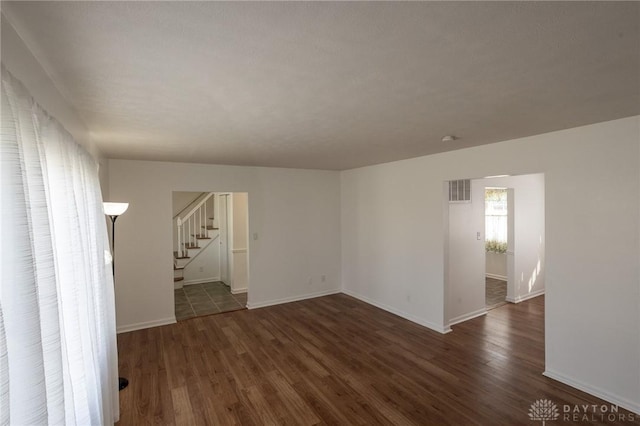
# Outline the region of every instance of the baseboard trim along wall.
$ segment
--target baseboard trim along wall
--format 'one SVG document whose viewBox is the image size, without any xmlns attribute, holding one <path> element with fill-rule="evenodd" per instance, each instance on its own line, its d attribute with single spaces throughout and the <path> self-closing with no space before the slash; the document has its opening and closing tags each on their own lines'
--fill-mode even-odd
<svg viewBox="0 0 640 426">
<path fill-rule="evenodd" d="M 640 415 L 640 402 L 634 402 L 620 397 L 609 392 L 573 379 L 562 374 L 547 369 L 542 374 L 547 377 L 587 393 L 602 399 L 608 402 Z"/>
<path fill-rule="evenodd" d="M 220 281 L 220 277 L 213 277 L 211 278 L 207 278 L 192 280 L 183 281 L 183 286 L 185 285 L 200 284 Z"/>
<path fill-rule="evenodd" d="M 341 293 L 341 289 L 330 289 L 332 290 L 327 290 L 303 295 L 278 299 L 255 303 L 247 303 L 247 309 L 253 309 L 286 303 L 304 300 L 329 295 Z"/>
<path fill-rule="evenodd" d="M 175 316 L 172 317 L 156 320 L 137 323 L 117 327 L 117 334 L 143 329 L 172 324 L 177 323 Z"/>
<path fill-rule="evenodd" d="M 245 287 L 246 288 L 241 288 L 233 290 L 232 288 L 230 291 L 232 294 L 236 294 L 247 293 L 248 289 Z"/>
<path fill-rule="evenodd" d="M 418 324 L 440 333 L 445 334 L 452 331 L 447 325 L 447 327 L 427 321 L 396 309 L 390 306 L 373 300 L 367 297 L 359 295 L 349 290 L 343 289 L 342 292 L 350 296 L 369 304 Z"/>
<path fill-rule="evenodd" d="M 519 303 L 535 297 L 537 297 L 544 294 L 546 290 L 542 289 L 541 289 L 528 294 L 524 296 L 519 296 L 515 298 L 508 297 L 507 296 L 506 301 L 513 303 Z"/>
<path fill-rule="evenodd" d="M 486 315 L 487 311 L 486 308 L 484 308 L 465 314 L 459 316 L 451 319 L 449 322 L 449 326 L 451 326 L 471 319 L 484 315 Z"/>
<path fill-rule="evenodd" d="M 487 273 L 484 275 L 488 278 L 499 279 L 497 280 L 507 281 L 507 277 L 505 276 L 495 274 Z"/>
</svg>

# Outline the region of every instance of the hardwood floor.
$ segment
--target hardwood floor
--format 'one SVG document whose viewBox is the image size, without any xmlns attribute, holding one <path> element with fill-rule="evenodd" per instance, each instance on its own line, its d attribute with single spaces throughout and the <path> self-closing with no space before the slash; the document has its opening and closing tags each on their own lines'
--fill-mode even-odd
<svg viewBox="0 0 640 426">
<path fill-rule="evenodd" d="M 455 326 L 452 333 L 442 335 L 342 294 L 253 310 L 246 310 L 195 318 L 172 325 L 119 334 L 120 375 L 129 378 L 130 386 L 121 392 L 121 425 L 162 424 L 193 425 L 318 424 L 361 425 L 383 424 L 450 425 L 538 425 L 528 418 L 530 405 L 536 400 L 548 398 L 559 407 L 560 419 L 546 424 L 581 424 L 574 421 L 563 421 L 562 404 L 607 404 L 601 400 L 542 376 L 544 355 L 544 298 L 540 297 L 515 305 L 509 304 L 491 311 L 485 316 Z M 606 420 L 582 424 L 615 424 Z M 622 422 L 618 424 L 640 424 L 637 414 L 634 422 Z M 620 408 L 620 414 L 632 415 Z"/>
</svg>

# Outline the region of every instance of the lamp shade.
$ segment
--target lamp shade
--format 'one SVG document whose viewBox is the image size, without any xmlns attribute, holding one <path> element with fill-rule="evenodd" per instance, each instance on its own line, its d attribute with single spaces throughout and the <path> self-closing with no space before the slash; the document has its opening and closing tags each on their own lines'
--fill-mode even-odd
<svg viewBox="0 0 640 426">
<path fill-rule="evenodd" d="M 129 203 L 113 202 L 104 202 L 103 204 L 104 214 L 111 216 L 118 216 L 122 214 L 128 209 Z"/>
</svg>

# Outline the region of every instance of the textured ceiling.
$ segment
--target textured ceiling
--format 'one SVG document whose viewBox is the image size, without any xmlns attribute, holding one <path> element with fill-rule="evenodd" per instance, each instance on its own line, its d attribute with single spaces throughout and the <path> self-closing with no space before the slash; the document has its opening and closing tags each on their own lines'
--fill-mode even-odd
<svg viewBox="0 0 640 426">
<path fill-rule="evenodd" d="M 224 3 L 212 2 L 2 2 L 2 9 L 63 94 L 81 116 L 106 157 L 116 158 L 329 169 L 346 169 L 531 135 L 640 114 L 640 3 L 474 2 L 395 3 L 377 2 Z M 456 142 L 440 142 L 447 133 L 461 137 Z"/>
</svg>

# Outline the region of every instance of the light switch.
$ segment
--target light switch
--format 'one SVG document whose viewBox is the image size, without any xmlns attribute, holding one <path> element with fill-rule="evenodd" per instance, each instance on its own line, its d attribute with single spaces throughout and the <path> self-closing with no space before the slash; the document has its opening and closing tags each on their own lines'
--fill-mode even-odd
<svg viewBox="0 0 640 426">
<path fill-rule="evenodd" d="M 258 240 L 258 233 L 253 233 L 253 240 Z"/>
<path fill-rule="evenodd" d="M 481 240 L 481 232 L 477 232 L 477 240 Z"/>
</svg>

